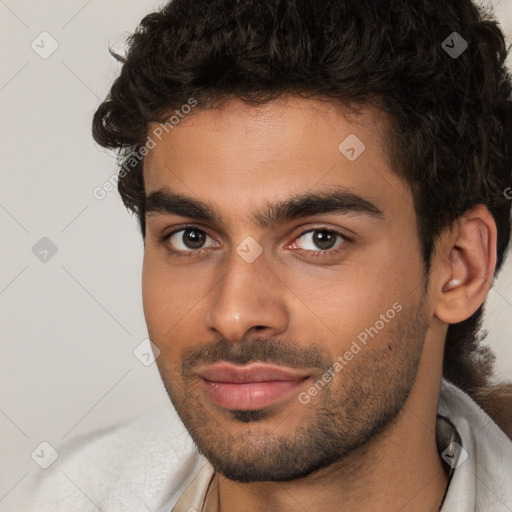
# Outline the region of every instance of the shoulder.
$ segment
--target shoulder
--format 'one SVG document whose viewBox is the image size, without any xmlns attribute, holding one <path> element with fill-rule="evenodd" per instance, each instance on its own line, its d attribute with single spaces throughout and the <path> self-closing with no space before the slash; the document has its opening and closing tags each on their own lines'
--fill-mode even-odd
<svg viewBox="0 0 512 512">
<path fill-rule="evenodd" d="M 438 412 L 453 423 L 460 438 L 462 446 L 457 460 L 453 461 L 454 472 L 445 501 L 446 510 L 507 511 L 512 507 L 512 489 L 510 485 L 512 478 L 512 442 L 487 413 L 466 393 L 443 378 Z"/>
<path fill-rule="evenodd" d="M 40 469 L 28 475 L 4 505 L 13 507 L 5 510 L 32 512 L 79 510 L 83 512 L 101 510 L 105 512 L 112 510 L 149 510 L 156 511 L 173 504 L 204 463 L 205 459 L 198 455 L 188 433 L 172 411 L 154 411 L 141 417 L 103 429 L 99 429 L 77 437 L 55 447 L 58 453 L 58 459 L 46 470 Z"/>
</svg>

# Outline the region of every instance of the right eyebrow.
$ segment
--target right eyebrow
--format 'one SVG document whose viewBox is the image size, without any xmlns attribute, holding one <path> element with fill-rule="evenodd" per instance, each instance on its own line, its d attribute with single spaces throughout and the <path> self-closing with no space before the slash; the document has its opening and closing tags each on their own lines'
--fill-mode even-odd
<svg viewBox="0 0 512 512">
<path fill-rule="evenodd" d="M 214 222 L 224 225 L 224 223 L 220 217 L 216 215 L 212 208 L 204 202 L 171 191 L 167 188 L 162 188 L 151 192 L 146 198 L 145 211 L 147 215 L 160 214 L 170 214 L 193 218 L 199 220 Z"/>
</svg>

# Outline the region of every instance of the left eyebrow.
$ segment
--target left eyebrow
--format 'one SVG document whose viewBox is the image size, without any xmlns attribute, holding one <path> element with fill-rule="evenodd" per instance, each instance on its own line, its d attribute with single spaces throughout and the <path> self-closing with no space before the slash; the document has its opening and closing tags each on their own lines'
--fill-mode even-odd
<svg viewBox="0 0 512 512">
<path fill-rule="evenodd" d="M 341 214 L 356 213 L 375 218 L 383 218 L 384 214 L 375 204 L 344 187 L 338 187 L 333 188 L 322 191 L 300 195 L 281 202 L 273 203 L 268 204 L 262 213 L 256 214 L 255 218 L 260 227 L 266 227 L 287 221 L 305 217 L 326 214 L 332 214 L 336 213 Z"/>
<path fill-rule="evenodd" d="M 374 218 L 383 219 L 384 214 L 376 205 L 345 187 L 336 186 L 322 191 L 306 193 L 282 201 L 266 204 L 262 210 L 253 215 L 253 222 L 262 227 L 268 227 L 291 220 L 311 216 L 336 213 L 340 214 L 357 213 Z M 226 223 L 210 204 L 188 196 L 171 191 L 166 187 L 150 192 L 146 198 L 145 212 L 149 215 L 161 213 L 177 215 L 216 223 L 225 227 Z"/>
</svg>

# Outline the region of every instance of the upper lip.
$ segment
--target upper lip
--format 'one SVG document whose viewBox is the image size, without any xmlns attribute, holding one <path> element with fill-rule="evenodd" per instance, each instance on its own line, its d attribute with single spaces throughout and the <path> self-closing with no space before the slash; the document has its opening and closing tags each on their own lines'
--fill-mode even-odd
<svg viewBox="0 0 512 512">
<path fill-rule="evenodd" d="M 232 383 L 244 383 L 261 382 L 302 380 L 308 378 L 311 374 L 300 370 L 273 365 L 258 363 L 252 363 L 248 365 L 241 366 L 225 362 L 221 362 L 208 366 L 200 367 L 195 373 L 204 379 L 215 382 Z"/>
</svg>

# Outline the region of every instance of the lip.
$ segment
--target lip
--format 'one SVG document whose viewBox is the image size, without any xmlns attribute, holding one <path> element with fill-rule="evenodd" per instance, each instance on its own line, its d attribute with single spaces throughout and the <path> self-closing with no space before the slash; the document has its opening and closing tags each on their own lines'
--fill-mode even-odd
<svg viewBox="0 0 512 512">
<path fill-rule="evenodd" d="M 202 389 L 211 401 L 222 408 L 233 410 L 256 410 L 266 407 L 290 394 L 297 389 L 310 377 L 311 373 L 283 367 L 258 363 L 241 366 L 223 362 L 200 368 L 195 372 L 199 379 Z"/>
<path fill-rule="evenodd" d="M 301 380 L 311 375 L 311 373 L 275 365 L 271 365 L 260 363 L 253 363 L 242 366 L 225 362 L 221 362 L 208 366 L 199 368 L 196 372 L 198 376 L 210 381 L 236 384 L 275 381 L 286 381 Z"/>
</svg>

